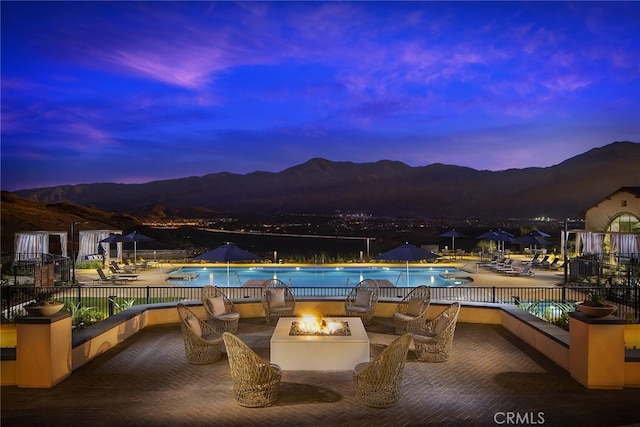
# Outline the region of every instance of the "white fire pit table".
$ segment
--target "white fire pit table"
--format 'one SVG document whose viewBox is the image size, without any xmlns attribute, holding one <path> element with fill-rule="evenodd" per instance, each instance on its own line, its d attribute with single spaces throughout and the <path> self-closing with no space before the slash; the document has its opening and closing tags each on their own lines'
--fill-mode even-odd
<svg viewBox="0 0 640 427">
<path fill-rule="evenodd" d="M 301 319 L 293 317 L 284 317 L 279 319 L 271 339 L 270 358 L 271 363 L 277 364 L 284 370 L 352 370 L 359 362 L 370 362 L 369 339 L 360 318 L 354 317 L 327 318 L 327 320 L 342 321 L 347 323 L 350 331 L 350 335 L 290 335 L 292 324 Z"/>
</svg>

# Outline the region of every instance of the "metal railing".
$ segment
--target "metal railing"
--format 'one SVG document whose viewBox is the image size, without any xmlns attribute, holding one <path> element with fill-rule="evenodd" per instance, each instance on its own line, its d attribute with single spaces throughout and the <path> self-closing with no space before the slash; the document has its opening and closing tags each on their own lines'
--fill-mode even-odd
<svg viewBox="0 0 640 427">
<path fill-rule="evenodd" d="M 598 292 L 618 306 L 617 317 L 640 319 L 640 287 L 613 286 L 609 288 L 597 287 L 431 287 L 431 300 L 438 300 L 466 302 L 515 304 L 529 302 L 562 303 L 571 303 L 582 300 L 591 292 Z M 102 286 L 61 286 L 53 288 L 57 293 L 56 298 L 77 306 L 93 307 L 108 316 L 113 314 L 114 303 L 121 306 L 129 302 L 134 305 L 200 300 L 202 287 L 181 287 L 151 286 L 142 287 Z M 1 286 L 2 318 L 8 319 L 33 299 L 34 293 L 43 287 L 11 286 Z M 300 300 L 320 298 L 335 299 L 345 298 L 353 287 L 291 287 L 295 297 Z M 235 302 L 249 301 L 256 302 L 261 300 L 262 287 L 231 287 L 223 288 L 228 297 Z M 413 289 L 405 287 L 379 287 L 381 301 L 399 301 Z"/>
</svg>

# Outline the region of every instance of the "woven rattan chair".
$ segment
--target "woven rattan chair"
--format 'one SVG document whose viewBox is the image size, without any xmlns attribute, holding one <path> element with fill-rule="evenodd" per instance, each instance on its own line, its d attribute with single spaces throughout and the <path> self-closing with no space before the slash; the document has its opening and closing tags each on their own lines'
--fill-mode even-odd
<svg viewBox="0 0 640 427">
<path fill-rule="evenodd" d="M 278 396 L 282 373 L 279 365 L 271 364 L 261 358 L 239 338 L 233 334 L 225 332 L 223 337 L 227 352 L 232 377 L 234 398 L 239 405 L 249 407 L 259 407 L 268 406 L 274 403 Z"/>
<path fill-rule="evenodd" d="M 232 302 L 224 293 L 220 288 L 209 285 L 205 285 L 202 290 L 201 294 L 201 298 L 207 314 L 209 324 L 218 332 L 229 332 L 236 333 L 240 317 L 240 313 Z"/>
<path fill-rule="evenodd" d="M 294 316 L 295 304 L 296 303 L 295 298 L 290 288 L 283 282 L 277 279 L 271 279 L 264 282 L 262 286 L 262 303 L 265 313 L 266 323 L 270 324 L 273 319 L 277 319 L 281 317 L 290 317 Z"/>
<path fill-rule="evenodd" d="M 379 290 L 377 282 L 372 279 L 364 279 L 355 286 L 348 295 L 345 301 L 345 309 L 347 316 L 357 316 L 361 318 L 364 325 L 368 325 L 373 318 L 379 295 Z"/>
<path fill-rule="evenodd" d="M 353 376 L 357 399 L 367 406 L 378 407 L 390 407 L 399 401 L 401 392 L 402 376 L 412 335 L 408 333 L 399 337 L 371 361 L 358 364 L 354 369 Z"/>
<path fill-rule="evenodd" d="M 214 330 L 207 322 L 201 319 L 186 306 L 179 302 L 177 309 L 181 322 L 181 326 L 185 349 L 186 358 L 189 363 L 196 364 L 207 364 L 220 360 L 222 354 L 223 344 L 222 335 Z"/>
<path fill-rule="evenodd" d="M 410 293 L 406 295 L 396 308 L 393 317 L 395 328 L 395 333 L 399 335 L 409 332 L 413 333 L 423 328 L 426 320 L 426 315 L 431 299 L 431 292 L 428 286 L 421 285 L 413 289 Z"/>
<path fill-rule="evenodd" d="M 428 362 L 440 362 L 448 360 L 451 349 L 458 316 L 460 309 L 460 302 L 454 302 L 435 318 L 426 322 L 424 328 L 414 334 L 415 353 L 418 360 Z"/>
</svg>

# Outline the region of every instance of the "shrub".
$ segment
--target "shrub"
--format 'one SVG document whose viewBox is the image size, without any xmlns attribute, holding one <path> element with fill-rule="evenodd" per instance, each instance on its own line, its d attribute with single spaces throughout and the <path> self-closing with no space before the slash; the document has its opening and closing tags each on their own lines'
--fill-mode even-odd
<svg viewBox="0 0 640 427">
<path fill-rule="evenodd" d="M 94 307 L 83 307 L 80 302 L 77 304 L 67 303 L 64 308 L 72 313 L 72 329 L 75 331 L 100 321 L 104 319 L 105 315 Z"/>
</svg>

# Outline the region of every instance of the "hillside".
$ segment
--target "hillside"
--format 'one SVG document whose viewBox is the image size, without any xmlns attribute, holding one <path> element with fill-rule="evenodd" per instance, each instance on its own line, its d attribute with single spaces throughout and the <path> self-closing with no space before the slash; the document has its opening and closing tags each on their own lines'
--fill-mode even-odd
<svg viewBox="0 0 640 427">
<path fill-rule="evenodd" d="M 138 216 L 176 216 L 207 217 L 215 213 L 294 214 L 332 214 L 336 212 L 363 212 L 376 215 L 429 217 L 524 217 L 547 216 L 560 218 L 581 216 L 589 206 L 622 186 L 640 186 L 640 143 L 617 142 L 587 152 L 552 167 L 517 169 L 494 172 L 441 164 L 413 168 L 401 162 L 381 161 L 370 163 L 334 162 L 317 158 L 277 173 L 257 172 L 241 175 L 226 172 L 139 184 L 98 183 L 23 190 L 15 193 L 27 199 L 47 203 L 67 202 L 103 210 Z"/>
<path fill-rule="evenodd" d="M 1 216 L 1 244 L 3 253 L 13 251 L 15 233 L 23 231 L 65 231 L 69 232 L 72 221 L 87 223 L 78 225 L 78 229 L 111 229 L 115 228 L 130 229 L 136 227 L 139 223 L 134 217 L 106 212 L 65 202 L 53 204 L 26 200 L 10 192 L 2 191 L 1 196 L 2 209 Z"/>
</svg>

